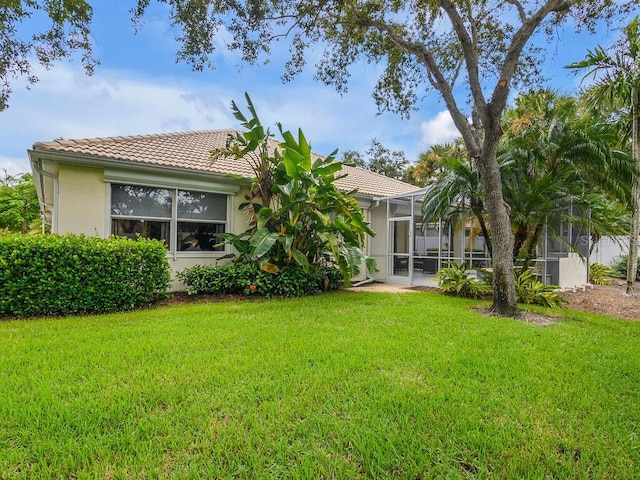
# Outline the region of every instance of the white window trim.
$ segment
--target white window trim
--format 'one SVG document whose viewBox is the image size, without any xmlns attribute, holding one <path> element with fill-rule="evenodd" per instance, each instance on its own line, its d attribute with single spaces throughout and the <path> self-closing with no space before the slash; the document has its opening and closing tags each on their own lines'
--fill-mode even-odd
<svg viewBox="0 0 640 480">
<path fill-rule="evenodd" d="M 169 221 L 170 229 L 169 247 L 166 255 L 175 261 L 179 258 L 190 258 L 199 257 L 212 258 L 221 257 L 232 252 L 231 245 L 225 244 L 224 250 L 216 251 L 177 251 L 177 239 L 178 221 L 190 221 L 177 218 L 177 190 L 221 194 L 226 195 L 226 221 L 215 220 L 211 221 L 204 220 L 203 223 L 225 224 L 225 232 L 232 232 L 234 227 L 233 216 L 234 193 L 239 192 L 239 187 L 235 186 L 221 190 L 216 188 L 216 184 L 207 183 L 207 188 L 201 188 L 193 182 L 187 183 L 178 182 L 181 186 L 174 186 L 166 182 L 152 183 L 147 182 L 139 183 L 135 180 L 133 175 L 121 175 L 122 180 L 117 180 L 118 176 L 111 173 L 108 177 L 105 170 L 106 200 L 105 232 L 112 237 L 112 218 L 132 218 L 127 216 L 117 215 L 111 215 L 111 198 L 112 184 L 151 187 L 171 190 L 172 200 L 172 210 L 170 219 L 165 218 L 137 217 L 136 218 L 147 218 L 160 221 Z M 143 176 L 148 180 L 149 176 Z"/>
</svg>

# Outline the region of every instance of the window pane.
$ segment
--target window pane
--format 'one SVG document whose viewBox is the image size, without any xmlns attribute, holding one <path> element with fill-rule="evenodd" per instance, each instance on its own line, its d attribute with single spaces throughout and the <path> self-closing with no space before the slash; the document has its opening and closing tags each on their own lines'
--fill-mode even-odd
<svg viewBox="0 0 640 480">
<path fill-rule="evenodd" d="M 171 190 L 165 189 L 147 187 L 126 185 L 112 185 L 111 192 L 111 214 L 116 215 L 159 217 L 170 218 L 172 202 L 171 197 Z"/>
<path fill-rule="evenodd" d="M 220 224 L 189 222 L 178 222 L 178 251 L 224 251 L 224 246 L 214 247 L 225 240 L 217 235 L 225 232 L 225 224 Z"/>
<path fill-rule="evenodd" d="M 192 219 L 213 220 L 226 221 L 227 199 L 226 195 L 200 192 L 186 191 L 178 191 L 178 218 L 185 219 Z"/>
<path fill-rule="evenodd" d="M 169 234 L 170 226 L 169 222 L 160 221 L 117 219 L 112 219 L 112 231 L 114 235 L 129 238 L 134 240 L 140 237 L 155 239 L 164 241 L 168 248 L 169 245 Z"/>
</svg>

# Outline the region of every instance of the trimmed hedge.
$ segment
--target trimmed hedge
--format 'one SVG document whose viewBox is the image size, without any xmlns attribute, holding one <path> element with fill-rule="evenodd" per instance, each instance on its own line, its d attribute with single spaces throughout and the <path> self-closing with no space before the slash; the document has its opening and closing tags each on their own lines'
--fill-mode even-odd
<svg viewBox="0 0 640 480">
<path fill-rule="evenodd" d="M 338 289 L 342 284 L 342 275 L 336 267 L 322 267 L 312 266 L 306 271 L 301 267 L 289 267 L 281 268 L 277 274 L 267 273 L 254 264 L 229 264 L 221 266 L 192 266 L 176 275 L 185 285 L 190 295 L 203 293 L 218 295 L 229 294 L 258 295 L 268 297 L 274 296 L 297 297 Z"/>
<path fill-rule="evenodd" d="M 99 313 L 126 310 L 145 305 L 163 298 L 168 290 L 170 274 L 165 245 L 159 241 L 143 239 L 136 241 L 120 238 L 105 239 L 78 235 L 44 235 L 16 236 L 0 237 L 0 315 L 32 316 L 37 315 L 63 315 L 81 313 Z"/>
</svg>

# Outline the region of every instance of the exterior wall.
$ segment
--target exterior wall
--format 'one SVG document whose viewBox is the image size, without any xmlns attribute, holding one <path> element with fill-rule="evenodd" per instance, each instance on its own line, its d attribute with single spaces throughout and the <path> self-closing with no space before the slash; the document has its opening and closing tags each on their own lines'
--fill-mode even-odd
<svg viewBox="0 0 640 480">
<path fill-rule="evenodd" d="M 58 173 L 59 189 L 58 201 L 56 206 L 58 223 L 57 233 L 64 234 L 68 233 L 81 234 L 106 238 L 111 234 L 109 217 L 108 192 L 109 183 L 105 179 L 105 172 L 103 168 L 60 165 Z M 230 252 L 224 252 L 199 254 L 195 252 L 168 252 L 167 257 L 171 270 L 173 280 L 171 290 L 183 290 L 184 286 L 176 278 L 176 273 L 195 265 L 216 265 L 219 258 Z M 246 217 L 239 212 L 239 206 L 244 200 L 244 196 L 247 192 L 246 188 L 235 195 L 231 194 L 228 206 L 228 231 L 239 234 L 247 229 Z M 194 185 L 194 191 L 199 188 Z"/>
<path fill-rule="evenodd" d="M 60 165 L 58 174 L 59 188 L 57 211 L 57 233 L 63 234 L 70 233 L 90 235 L 104 237 L 110 233 L 105 231 L 106 223 L 106 187 L 104 181 L 104 169 L 95 168 Z"/>
<path fill-rule="evenodd" d="M 617 236 L 619 237 L 602 237 L 593 250 L 590 257 L 590 263 L 599 263 L 610 266 L 613 264 L 620 255 L 626 255 L 629 250 L 629 237 Z"/>
<path fill-rule="evenodd" d="M 583 286 L 588 282 L 587 277 L 587 264 L 586 260 L 581 258 L 577 253 L 571 252 L 564 258 L 559 258 L 559 287 L 564 288 L 574 288 Z"/>
<path fill-rule="evenodd" d="M 369 239 L 369 256 L 376 260 L 379 272 L 373 274 L 373 278 L 377 281 L 383 282 L 386 281 L 387 271 L 387 211 L 385 202 L 380 202 L 378 206 L 372 206 L 369 212 L 370 216 L 371 228 L 376 232 L 376 236 Z"/>
</svg>

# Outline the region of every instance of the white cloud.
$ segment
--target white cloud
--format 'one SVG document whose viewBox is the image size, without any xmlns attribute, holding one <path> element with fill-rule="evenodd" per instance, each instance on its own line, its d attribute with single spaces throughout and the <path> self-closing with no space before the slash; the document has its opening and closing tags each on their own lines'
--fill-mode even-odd
<svg viewBox="0 0 640 480">
<path fill-rule="evenodd" d="M 25 154 L 25 158 L 13 158 L 4 156 L 0 156 L 0 177 L 4 179 L 5 171 L 7 175 L 14 176 L 20 173 L 29 173 L 28 163 L 26 160 L 26 152 Z"/>
<path fill-rule="evenodd" d="M 449 112 L 445 110 L 438 113 L 436 116 L 429 120 L 422 122 L 420 127 L 422 134 L 422 142 L 428 147 L 432 145 L 446 143 L 451 141 L 460 136 L 459 132 L 455 126 Z"/>
<path fill-rule="evenodd" d="M 340 96 L 333 89 L 304 76 L 284 85 L 278 81 L 257 82 L 255 70 L 212 72 L 203 77 L 195 75 L 187 78 L 153 77 L 122 70 L 100 68 L 93 77 L 87 77 L 78 65 L 59 64 L 50 70 L 37 71 L 41 81 L 28 90 L 22 85 L 14 85 L 9 109 L 0 113 L 0 156 L 14 159 L 10 168 L 29 171 L 26 151 L 34 142 L 73 138 L 134 135 L 180 131 L 238 127 L 238 121 L 231 115 L 230 104 L 233 99 L 246 112 L 245 91 L 249 91 L 263 123 L 277 133 L 276 122 L 281 122 L 284 128 L 296 132 L 300 126 L 317 153 L 327 154 L 336 149 L 365 151 L 373 137 L 392 149 L 404 149 L 411 158 L 420 146 L 420 120 L 404 121 L 392 114 L 377 116 L 375 104 L 370 95 L 371 87 L 365 80 L 354 83 L 348 95 Z"/>
</svg>

